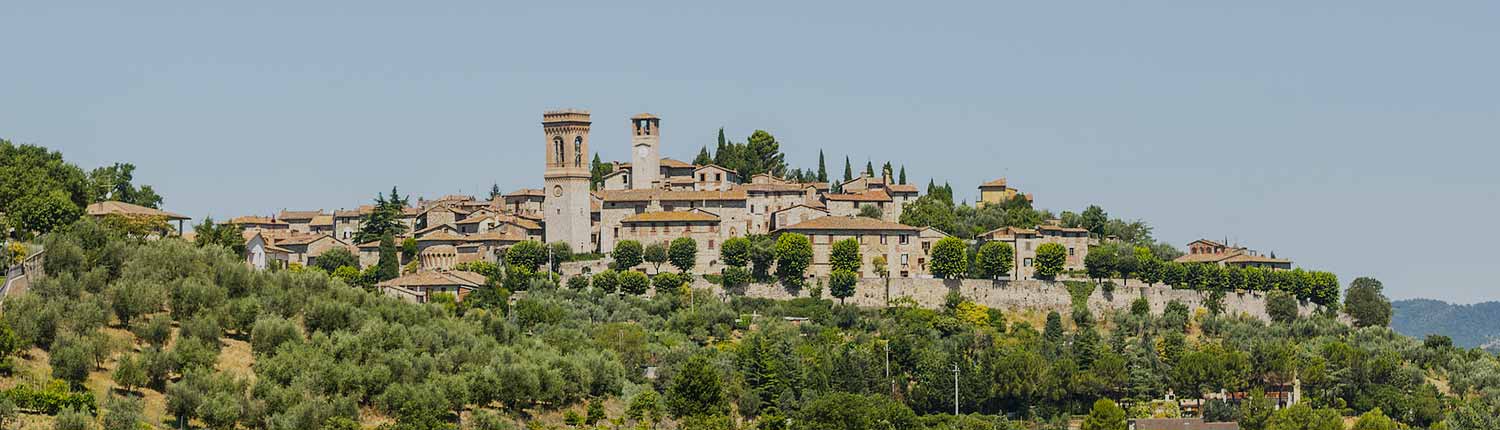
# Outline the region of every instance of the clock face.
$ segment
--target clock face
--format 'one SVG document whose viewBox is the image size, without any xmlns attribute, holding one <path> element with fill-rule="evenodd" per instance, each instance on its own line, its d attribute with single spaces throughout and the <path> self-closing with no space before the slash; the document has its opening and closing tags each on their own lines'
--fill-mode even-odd
<svg viewBox="0 0 1500 430">
<path fill-rule="evenodd" d="M 563 191 L 562 187 L 558 186 L 554 186 L 553 193 L 554 197 L 559 197 L 562 195 Z"/>
<path fill-rule="evenodd" d="M 640 157 L 644 158 L 648 156 L 649 152 L 649 148 L 646 146 L 641 146 L 637 148 L 637 152 Z"/>
</svg>

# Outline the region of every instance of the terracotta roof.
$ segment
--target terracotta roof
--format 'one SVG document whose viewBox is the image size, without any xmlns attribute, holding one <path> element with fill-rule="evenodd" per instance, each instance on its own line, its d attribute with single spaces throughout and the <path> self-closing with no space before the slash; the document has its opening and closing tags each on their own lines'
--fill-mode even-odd
<svg viewBox="0 0 1500 430">
<path fill-rule="evenodd" d="M 1037 231 L 1058 231 L 1078 233 L 1087 233 L 1088 229 L 1073 227 L 1065 227 L 1053 225 L 1043 225 L 1037 227 Z"/>
<path fill-rule="evenodd" d="M 633 119 L 658 119 L 660 118 L 650 113 L 640 113 L 630 118 Z"/>
<path fill-rule="evenodd" d="M 460 236 L 446 231 L 440 231 L 415 239 L 419 242 L 446 241 L 463 241 L 465 236 Z"/>
<path fill-rule="evenodd" d="M 293 251 L 273 245 L 267 244 L 264 248 L 265 250 L 284 254 L 289 254 L 293 253 Z"/>
<path fill-rule="evenodd" d="M 790 210 L 795 208 L 802 207 L 819 211 L 827 213 L 826 207 L 818 207 L 812 206 L 807 203 L 800 203 L 792 206 L 780 209 L 772 212 L 773 214 L 782 212 Z"/>
<path fill-rule="evenodd" d="M 524 188 L 504 195 L 504 197 L 520 197 L 524 196 L 531 197 L 545 197 L 545 192 L 540 189 Z"/>
<path fill-rule="evenodd" d="M 720 217 L 703 211 L 663 211 L 661 212 L 649 212 L 637 214 L 626 218 L 621 221 L 624 223 L 647 222 L 720 222 Z"/>
<path fill-rule="evenodd" d="M 320 215 L 313 218 L 310 222 L 310 226 L 332 226 L 334 223 L 334 217 L 331 215 Z"/>
<path fill-rule="evenodd" d="M 310 220 L 323 214 L 322 210 L 307 211 L 296 211 L 282 210 L 277 217 L 278 219 L 287 220 L 297 219 L 296 220 L 306 219 Z"/>
<path fill-rule="evenodd" d="M 683 176 L 676 176 L 674 177 L 667 178 L 666 182 L 670 184 L 692 184 L 696 183 L 695 179 L 691 177 Z"/>
<path fill-rule="evenodd" d="M 380 240 L 372 241 L 357 245 L 357 248 L 378 248 L 380 245 Z"/>
<path fill-rule="evenodd" d="M 813 199 L 809 200 L 805 200 L 802 204 L 813 208 L 820 209 L 826 209 L 826 204 L 819 200 Z"/>
<path fill-rule="evenodd" d="M 518 217 L 514 219 L 507 222 L 518 226 L 528 230 L 540 230 L 543 228 L 541 224 L 529 219 L 525 218 Z"/>
<path fill-rule="evenodd" d="M 457 230 L 452 224 L 448 224 L 439 224 L 427 227 L 413 232 L 413 235 L 418 236 L 444 229 L 451 230 Z"/>
<path fill-rule="evenodd" d="M 867 176 L 861 175 L 850 180 L 841 182 L 841 186 L 849 184 L 861 180 L 865 180 L 869 183 L 874 184 L 884 184 L 885 182 L 884 178 L 880 177 Z"/>
<path fill-rule="evenodd" d="M 672 168 L 691 168 L 696 166 L 689 163 L 674 159 L 670 158 L 662 158 L 659 165 L 662 166 Z"/>
<path fill-rule="evenodd" d="M 876 189 L 857 194 L 829 194 L 824 197 L 831 201 L 845 201 L 868 202 L 886 202 L 891 201 L 890 196 L 883 190 Z"/>
<path fill-rule="evenodd" d="M 611 177 L 628 173 L 630 171 L 623 169 L 618 170 L 613 170 L 612 172 L 602 176 L 601 179 L 607 178 L 611 178 Z"/>
<path fill-rule="evenodd" d="M 482 233 L 472 234 L 463 236 L 464 240 L 472 242 L 487 242 L 491 241 L 508 242 L 520 242 L 528 239 L 525 235 L 510 233 L 504 233 L 492 230 Z"/>
<path fill-rule="evenodd" d="M 984 183 L 979 186 L 980 188 L 999 187 L 1007 187 L 1007 181 L 1004 177 L 989 181 Z"/>
<path fill-rule="evenodd" d="M 985 237 L 1010 236 L 1021 234 L 1034 235 L 1038 233 L 1037 230 L 1028 229 L 1006 226 L 1008 227 L 1001 227 L 979 235 Z"/>
<path fill-rule="evenodd" d="M 891 184 L 887 185 L 887 189 L 892 192 L 903 193 L 918 193 L 919 191 L 918 187 L 914 185 L 908 184 Z"/>
<path fill-rule="evenodd" d="M 888 231 L 917 231 L 918 228 L 901 224 L 871 218 L 859 217 L 824 216 L 785 227 L 779 230 L 865 230 Z"/>
<path fill-rule="evenodd" d="M 357 217 L 372 212 L 375 206 L 371 205 L 360 205 L 357 209 L 351 210 L 337 210 L 333 213 L 335 217 Z"/>
<path fill-rule="evenodd" d="M 235 224 L 246 225 L 250 224 L 259 225 L 287 225 L 286 221 L 277 220 L 269 217 L 251 216 L 243 216 L 239 217 L 231 218 L 230 222 Z"/>
<path fill-rule="evenodd" d="M 735 173 L 735 171 L 715 164 L 711 164 L 698 166 L 694 171 L 713 168 L 713 169 L 717 169 L 722 170 L 729 173 Z"/>
<path fill-rule="evenodd" d="M 1189 243 L 1188 246 L 1197 243 L 1203 243 L 1211 246 L 1218 247 L 1226 247 L 1226 245 L 1220 243 L 1212 240 L 1204 239 L 1200 239 Z"/>
<path fill-rule="evenodd" d="M 639 190 L 607 190 L 598 192 L 605 202 L 624 202 L 662 200 L 667 201 L 737 200 L 746 200 L 746 192 L 742 189 L 736 188 L 723 191 L 682 191 L 647 189 Z"/>
<path fill-rule="evenodd" d="M 827 191 L 830 187 L 829 183 L 825 182 L 810 182 L 808 183 L 804 183 L 798 184 L 803 188 L 811 187 L 819 191 Z"/>
<path fill-rule="evenodd" d="M 767 183 L 763 184 L 746 184 L 738 185 L 737 188 L 741 188 L 748 192 L 788 192 L 801 193 L 805 191 L 805 186 L 798 184 L 772 183 Z"/>
<path fill-rule="evenodd" d="M 304 245 L 312 243 L 325 238 L 338 240 L 327 234 L 317 233 L 309 233 L 305 234 L 295 234 L 275 239 L 276 246 L 299 245 Z"/>
<path fill-rule="evenodd" d="M 484 276 L 477 273 L 464 271 L 420 271 L 379 283 L 377 286 L 420 287 L 455 286 L 476 288 L 484 284 L 485 280 Z"/>
<path fill-rule="evenodd" d="M 492 218 L 494 216 L 485 214 L 487 215 L 481 215 L 471 216 L 458 221 L 455 223 L 460 225 L 471 224 L 476 224 Z"/>
<path fill-rule="evenodd" d="M 101 216 L 113 214 L 117 215 L 138 216 L 156 216 L 165 218 L 171 220 L 186 220 L 191 218 L 179 214 L 118 201 L 105 201 L 91 204 L 87 206 L 86 213 L 91 216 Z"/>
<path fill-rule="evenodd" d="M 1246 253 L 1240 253 L 1224 260 L 1225 263 L 1283 263 L 1290 264 L 1291 260 L 1286 259 L 1274 258 Z"/>
</svg>

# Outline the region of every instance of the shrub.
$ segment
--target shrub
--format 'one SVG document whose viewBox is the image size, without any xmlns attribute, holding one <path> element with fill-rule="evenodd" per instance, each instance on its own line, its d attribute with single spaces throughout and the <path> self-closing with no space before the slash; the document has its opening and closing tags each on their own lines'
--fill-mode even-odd
<svg viewBox="0 0 1500 430">
<path fill-rule="evenodd" d="M 611 269 L 607 269 L 597 274 L 593 275 L 592 284 L 594 288 L 607 294 L 611 294 L 615 292 L 619 285 L 618 280 L 618 273 Z"/>
<path fill-rule="evenodd" d="M 682 276 L 675 273 L 666 272 L 657 274 L 652 278 L 652 282 L 656 289 L 657 294 L 678 294 L 685 283 Z"/>
<path fill-rule="evenodd" d="M 641 295 L 647 292 L 650 281 L 644 274 L 636 271 L 623 271 L 618 276 L 618 282 L 620 291 L 625 294 L 637 295 Z"/>
<path fill-rule="evenodd" d="M 590 284 L 590 278 L 584 275 L 570 277 L 567 283 L 568 288 L 570 289 L 582 291 L 588 288 Z"/>
<path fill-rule="evenodd" d="M 1003 242 L 987 242 L 980 246 L 975 259 L 980 275 L 988 279 L 998 279 L 1009 275 L 1011 268 L 1014 264 L 1014 249 L 1010 244 Z"/>
<path fill-rule="evenodd" d="M 751 280 L 751 274 L 749 270 L 743 267 L 734 267 L 733 266 L 724 270 L 721 280 L 721 284 L 725 290 L 734 290 L 743 288 L 749 284 Z"/>
<path fill-rule="evenodd" d="M 276 316 L 266 316 L 256 320 L 251 333 L 251 348 L 257 354 L 271 354 L 282 344 L 290 342 L 299 343 L 303 337 L 295 323 Z"/>
<path fill-rule="evenodd" d="M 1298 316 L 1298 301 L 1291 295 L 1284 291 L 1277 290 L 1269 292 L 1266 297 L 1265 308 L 1268 315 L 1272 321 L 1283 323 L 1289 323 L 1296 320 Z"/>
<path fill-rule="evenodd" d="M 638 241 L 630 240 L 623 240 L 616 244 L 611 256 L 614 261 L 613 268 L 622 272 L 624 272 L 641 264 L 643 251 L 642 246 Z"/>
</svg>

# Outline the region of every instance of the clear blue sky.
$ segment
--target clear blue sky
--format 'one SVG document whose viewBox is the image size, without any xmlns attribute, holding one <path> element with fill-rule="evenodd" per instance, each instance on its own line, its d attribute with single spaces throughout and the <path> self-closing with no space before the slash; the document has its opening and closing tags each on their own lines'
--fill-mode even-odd
<svg viewBox="0 0 1500 430">
<path fill-rule="evenodd" d="M 978 183 L 1001 175 L 1055 212 L 1098 203 L 1115 216 L 1148 220 L 1161 238 L 1181 246 L 1197 237 L 1224 238 L 1338 273 L 1345 284 L 1359 274 L 1379 277 L 1392 297 L 1431 297 L 1463 302 L 1500 299 L 1494 253 L 1500 149 L 1500 2 L 1101 2 L 1085 5 L 1062 2 L 743 2 L 706 8 L 705 2 L 527 2 L 263 2 L 218 6 L 197 2 L 107 2 L 4 2 L 0 13 L 0 137 L 52 147 L 87 168 L 122 160 L 138 165 L 138 182 L 156 185 L 168 208 L 197 217 L 272 213 L 277 210 L 354 207 L 393 185 L 424 197 L 539 185 L 542 157 L 541 110 L 563 107 L 589 108 L 594 114 L 593 148 L 607 159 L 627 158 L 627 116 L 646 110 L 662 116 L 665 154 L 688 160 L 723 127 L 737 141 L 759 128 L 777 135 L 794 166 L 814 167 L 818 149 L 826 150 L 836 171 L 845 156 L 904 164 L 914 181 L 945 180 L 971 201 Z"/>
</svg>

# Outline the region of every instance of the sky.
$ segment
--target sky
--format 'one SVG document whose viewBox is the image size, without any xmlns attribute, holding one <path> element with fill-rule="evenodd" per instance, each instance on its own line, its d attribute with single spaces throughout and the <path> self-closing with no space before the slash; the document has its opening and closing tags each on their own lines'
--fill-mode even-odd
<svg viewBox="0 0 1500 430">
<path fill-rule="evenodd" d="M 282 209 L 352 208 L 391 188 L 426 197 L 540 186 L 545 142 L 539 120 L 544 109 L 579 108 L 593 111 L 592 149 L 607 159 L 628 159 L 628 117 L 644 111 L 662 116 L 663 155 L 689 160 L 723 128 L 736 141 L 761 128 L 775 134 L 793 167 L 815 167 L 819 150 L 828 154 L 830 172 L 841 174 L 843 158 L 905 166 L 912 182 L 952 183 L 960 199 L 975 200 L 979 183 L 1001 176 L 1055 213 L 1099 204 L 1115 217 L 1149 221 L 1157 237 L 1181 247 L 1197 238 L 1224 239 L 1338 275 L 1345 284 L 1359 275 L 1379 278 L 1392 298 L 1428 297 L 1463 303 L 1500 299 L 1492 247 L 1500 234 L 1489 222 L 1500 209 L 1500 148 L 1500 3 L 1483 1 L 1175 2 L 698 2 L 468 2 L 340 1 L 318 2 L 12 2 L 0 3 L 0 138 L 54 148 L 86 169 L 121 161 L 136 164 L 136 183 L 151 184 L 165 197 L 164 208 L 198 218 L 272 214 Z"/>
</svg>

